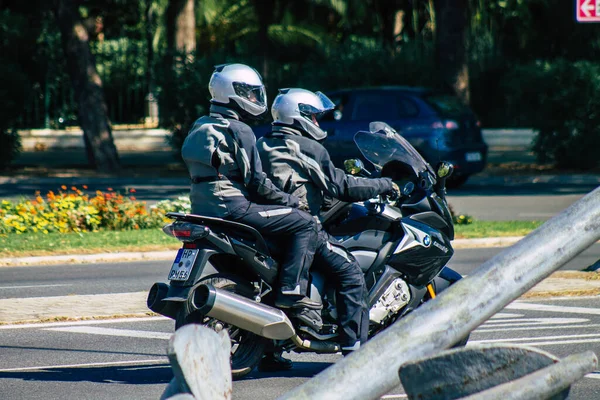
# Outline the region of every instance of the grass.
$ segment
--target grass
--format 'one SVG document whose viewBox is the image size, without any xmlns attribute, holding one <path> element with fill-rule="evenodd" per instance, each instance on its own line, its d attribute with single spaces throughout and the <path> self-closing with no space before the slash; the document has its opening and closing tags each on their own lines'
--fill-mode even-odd
<svg viewBox="0 0 600 400">
<path fill-rule="evenodd" d="M 103 231 L 97 232 L 61 234 L 57 233 L 43 234 L 9 234 L 5 236 L 0 236 L 0 258 L 34 256 L 80 254 L 91 254 L 136 251 L 156 251 L 177 249 L 181 247 L 181 242 L 166 235 L 159 228 L 150 230 L 124 231 Z M 456 238 L 473 238 L 519 236 L 524 236 L 539 226 L 543 222 L 531 221 L 475 221 L 470 225 L 456 225 Z"/>
<path fill-rule="evenodd" d="M 474 238 L 499 237 L 520 236 L 524 236 L 526 235 L 541 225 L 542 225 L 543 221 L 487 221 L 476 220 L 472 224 L 466 225 L 455 225 L 455 238 L 465 238 L 469 239 Z"/>
<path fill-rule="evenodd" d="M 106 231 L 62 234 L 58 233 L 42 234 L 9 234 L 5 236 L 0 236 L 0 258 L 9 257 L 42 256 L 47 255 L 88 254 L 135 251 L 156 251 L 181 248 L 181 243 L 177 240 L 166 235 L 159 229 L 151 229 L 149 230 L 125 231 Z"/>
</svg>

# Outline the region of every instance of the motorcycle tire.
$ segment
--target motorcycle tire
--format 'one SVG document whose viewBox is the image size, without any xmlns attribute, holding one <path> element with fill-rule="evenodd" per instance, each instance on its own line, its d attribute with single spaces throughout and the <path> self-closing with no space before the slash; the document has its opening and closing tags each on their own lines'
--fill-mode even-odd
<svg viewBox="0 0 600 400">
<path fill-rule="evenodd" d="M 192 299 L 188 300 L 176 318 L 175 330 L 184 325 L 194 323 L 201 324 L 214 329 L 218 326 L 227 330 L 232 342 L 231 364 L 232 378 L 235 380 L 247 375 L 252 371 L 261 360 L 269 340 L 252 333 L 238 328 L 232 325 L 224 323 L 210 317 L 205 317 L 195 314 L 190 315 L 189 303 Z M 249 298 L 253 296 L 254 290 L 251 285 L 238 277 L 222 274 L 214 274 L 201 279 L 197 284 L 210 284 L 216 288 L 228 291 Z"/>
<path fill-rule="evenodd" d="M 461 347 L 465 347 L 468 342 L 470 338 L 470 334 L 468 334 L 468 335 L 450 347 L 452 349 L 458 348 Z M 438 294 L 442 292 L 446 289 L 451 286 L 457 282 L 450 282 L 448 286 L 445 286 L 441 288 L 436 287 L 435 282 L 434 284 L 434 288 L 436 293 Z M 425 301 L 431 300 L 430 296 L 428 294 L 425 299 Z"/>
</svg>

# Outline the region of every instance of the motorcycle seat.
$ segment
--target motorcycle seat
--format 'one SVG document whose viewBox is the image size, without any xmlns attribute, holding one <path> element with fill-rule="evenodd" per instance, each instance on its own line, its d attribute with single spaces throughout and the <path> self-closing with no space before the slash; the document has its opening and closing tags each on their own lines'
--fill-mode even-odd
<svg viewBox="0 0 600 400">
<path fill-rule="evenodd" d="M 271 257 L 282 254 L 282 247 L 279 239 L 272 236 L 264 236 L 256 229 L 248 225 L 223 219 L 192 214 L 176 213 L 172 213 L 167 213 L 168 217 L 193 223 L 205 226 L 211 229 L 213 232 L 225 234 L 240 241 L 244 244 L 254 248 L 257 251 L 266 256 Z"/>
</svg>

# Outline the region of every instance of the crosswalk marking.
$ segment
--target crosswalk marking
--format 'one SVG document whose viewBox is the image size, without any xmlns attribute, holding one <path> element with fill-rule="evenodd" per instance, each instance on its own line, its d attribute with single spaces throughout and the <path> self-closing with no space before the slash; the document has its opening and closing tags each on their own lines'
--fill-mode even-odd
<svg viewBox="0 0 600 400">
<path fill-rule="evenodd" d="M 521 314 L 503 313 L 498 313 L 489 318 L 492 319 L 497 319 L 516 318 L 522 317 L 525 315 Z"/>
<path fill-rule="evenodd" d="M 484 327 L 494 327 L 492 328 L 505 327 L 527 326 L 548 325 L 573 324 L 580 323 L 589 322 L 589 319 L 577 318 L 531 318 L 527 319 L 522 319 L 490 321 L 487 322 L 482 325 Z"/>
<path fill-rule="evenodd" d="M 559 329 L 589 328 L 600 327 L 600 324 L 586 324 L 584 325 L 553 325 L 531 326 L 527 326 L 507 328 L 491 329 L 483 329 L 481 328 L 474 331 L 474 333 L 485 333 L 506 332 L 510 331 L 533 330 L 546 330 L 550 329 L 554 330 Z"/>
<path fill-rule="evenodd" d="M 87 326 L 74 326 L 70 327 L 52 328 L 47 328 L 44 330 L 52 331 L 69 332 L 91 334 L 99 335 L 116 336 L 135 338 L 160 339 L 166 340 L 170 339 L 173 334 L 172 333 L 134 330 L 118 329 Z"/>
<path fill-rule="evenodd" d="M 594 334 L 567 335 L 557 336 L 529 337 L 511 338 L 493 339 L 481 340 L 469 341 L 469 343 L 475 343 L 473 344 L 482 343 L 501 343 L 510 342 L 533 341 L 539 341 L 554 339 L 564 339 L 587 338 L 600 338 L 598 334 Z"/>
<path fill-rule="evenodd" d="M 567 306 L 560 306 L 528 303 L 514 302 L 506 306 L 506 309 L 521 310 L 542 311 L 564 313 L 575 314 L 579 314 L 600 315 L 600 308 L 573 307 Z"/>
</svg>

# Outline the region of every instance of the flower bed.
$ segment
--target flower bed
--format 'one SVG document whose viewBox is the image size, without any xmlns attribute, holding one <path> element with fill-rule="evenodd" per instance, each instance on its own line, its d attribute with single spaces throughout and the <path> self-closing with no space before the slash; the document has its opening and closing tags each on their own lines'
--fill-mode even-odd
<svg viewBox="0 0 600 400">
<path fill-rule="evenodd" d="M 189 201 L 182 197 L 175 201 L 162 201 L 151 207 L 147 207 L 145 201 L 137 201 L 134 196 L 135 190 L 131 188 L 127 194 L 116 193 L 110 187 L 106 192 L 98 191 L 94 195 L 90 195 L 75 187 L 62 186 L 58 194 L 50 191 L 43 198 L 38 191 L 34 199 L 15 202 L 4 200 L 0 201 L 0 234 L 14 233 L 19 234 L 34 232 L 48 233 L 53 232 L 65 233 L 70 232 L 82 232 L 104 230 L 132 230 L 156 228 L 162 227 L 167 221 L 165 214 L 171 211 L 189 211 Z M 83 186 L 83 190 L 88 188 Z"/>
</svg>

